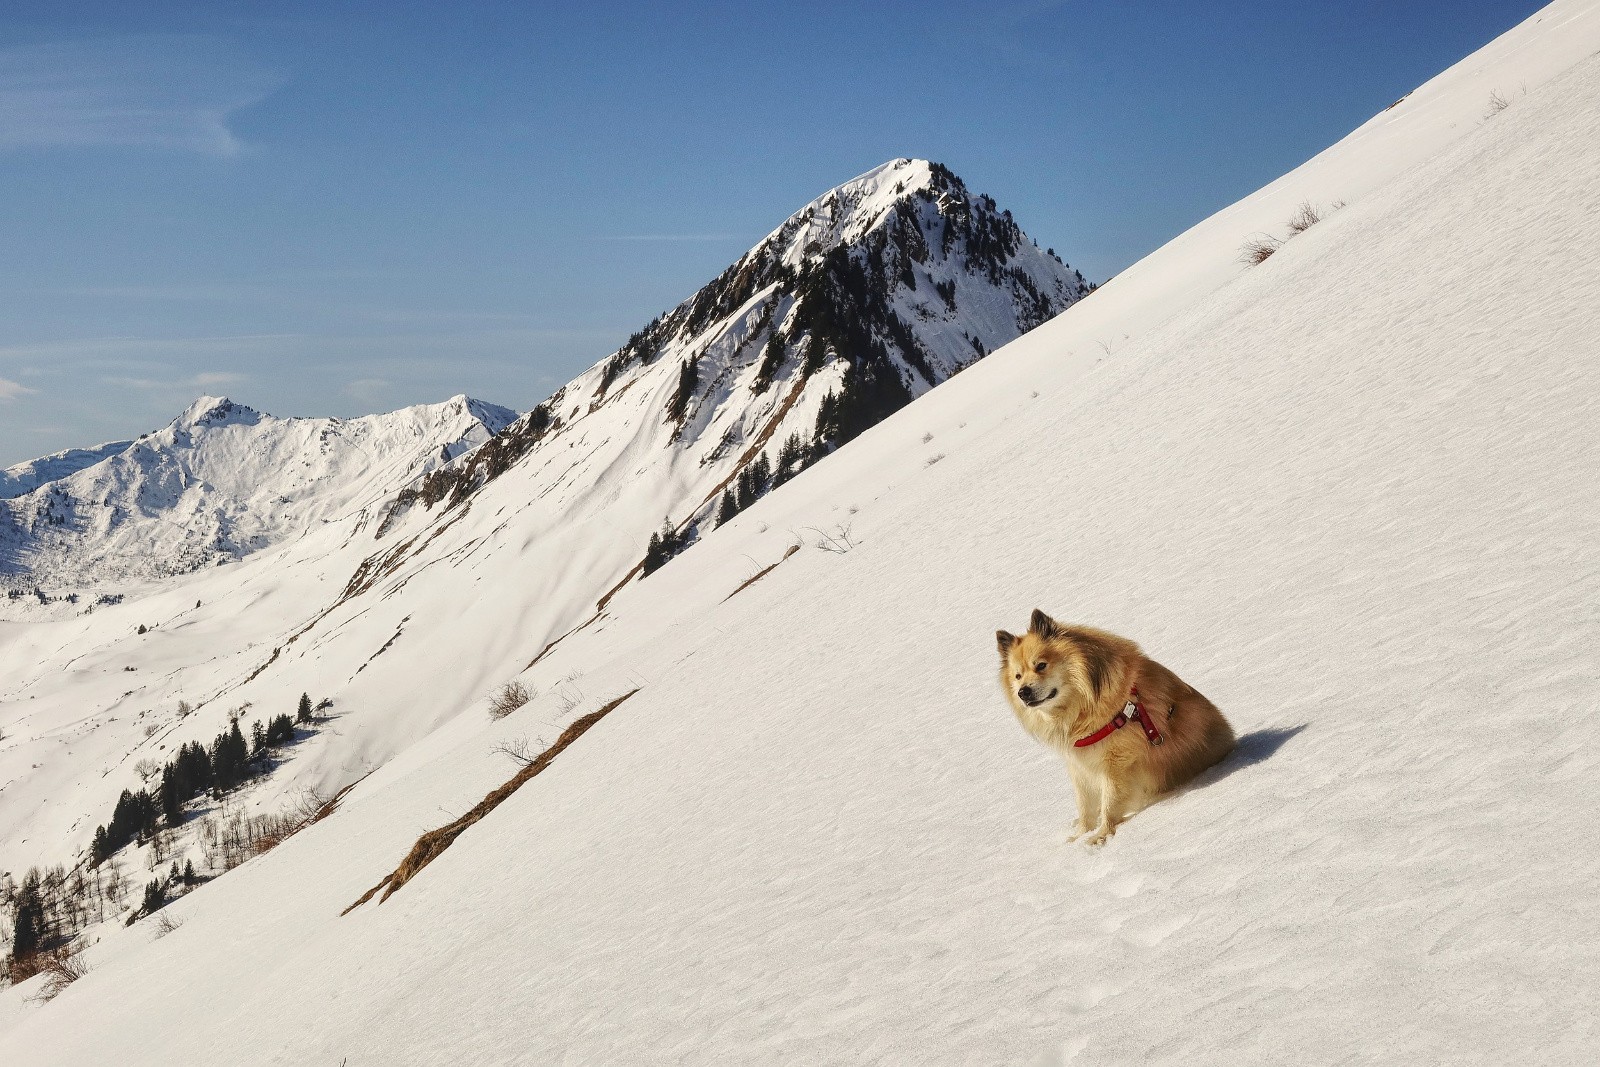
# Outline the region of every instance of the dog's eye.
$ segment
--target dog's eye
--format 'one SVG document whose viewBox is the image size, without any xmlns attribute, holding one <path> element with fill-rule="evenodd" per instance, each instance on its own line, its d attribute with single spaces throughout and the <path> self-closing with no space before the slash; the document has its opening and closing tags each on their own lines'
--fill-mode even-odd
<svg viewBox="0 0 1600 1067">
<path fill-rule="evenodd" d="M 1016 673 L 1015 678 L 1019 680 L 1022 678 L 1022 674 L 1020 672 Z"/>
<path fill-rule="evenodd" d="M 1035 664 L 1034 668 L 1036 672 L 1042 673 L 1048 668 L 1048 664 L 1042 661 Z"/>
</svg>

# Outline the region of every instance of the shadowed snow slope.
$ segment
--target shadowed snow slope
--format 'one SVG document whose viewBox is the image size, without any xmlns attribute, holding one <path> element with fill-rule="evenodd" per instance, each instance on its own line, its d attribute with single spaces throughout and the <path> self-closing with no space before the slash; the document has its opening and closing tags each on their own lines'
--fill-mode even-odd
<svg viewBox="0 0 1600 1067">
<path fill-rule="evenodd" d="M 34 983 L 0 992 L 0 1061 L 24 1063 L 1080 1063 L 1593 1063 L 1600 840 L 1592 823 L 1600 764 L 1583 718 L 1596 704 L 1600 514 L 1600 58 L 1600 11 L 1561 1 L 1417 92 L 1372 124 L 876 427 L 611 599 L 601 616 L 524 670 L 533 701 L 497 724 L 468 708 L 359 784 L 338 813 L 171 907 L 182 927 L 157 941 L 148 922 L 110 933 L 87 953 L 94 970 L 46 1006 L 24 1003 Z M 992 631 L 1021 626 L 1030 607 L 1126 633 L 1209 695 L 1242 733 L 1241 752 L 1193 789 L 1134 818 L 1099 852 L 1062 844 L 1073 802 L 1061 764 L 1022 734 L 996 690 Z M 541 738 L 635 686 L 638 691 L 384 903 L 338 913 L 400 861 L 419 833 L 468 810 L 516 769 L 492 745 Z M 512 611 L 450 612 L 479 650 L 425 675 L 390 666 L 366 716 L 515 673 L 526 661 Z M 1302 198 L 1349 203 L 1248 271 L 1234 262 L 1239 240 L 1281 222 Z M 260 573 L 229 593 L 289 619 L 294 583 Z M 524 570 L 462 568 L 452 581 L 483 580 L 484 600 L 556 579 Z M 732 597 L 743 581 L 822 530 L 845 552 L 805 548 Z M 1527 82 L 1527 94 L 1484 121 L 1487 92 Z M 334 647 L 294 645 L 309 677 Z M 416 597 L 442 563 L 392 595 Z M 471 506 L 494 515 L 493 485 Z"/>
</svg>

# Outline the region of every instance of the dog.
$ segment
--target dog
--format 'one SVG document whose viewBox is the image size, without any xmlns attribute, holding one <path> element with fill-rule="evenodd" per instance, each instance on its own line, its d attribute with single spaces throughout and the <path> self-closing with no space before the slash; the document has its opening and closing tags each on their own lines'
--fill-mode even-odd
<svg viewBox="0 0 1600 1067">
<path fill-rule="evenodd" d="M 1024 635 L 997 631 L 1001 684 L 1021 725 L 1036 739 L 1062 753 L 1075 788 L 1078 816 L 1070 841 L 1084 838 L 1089 845 L 1102 845 L 1125 819 L 1222 760 L 1235 746 L 1234 729 L 1207 698 L 1159 663 L 1145 656 L 1135 642 L 1091 627 L 1061 624 L 1036 608 Z"/>
</svg>

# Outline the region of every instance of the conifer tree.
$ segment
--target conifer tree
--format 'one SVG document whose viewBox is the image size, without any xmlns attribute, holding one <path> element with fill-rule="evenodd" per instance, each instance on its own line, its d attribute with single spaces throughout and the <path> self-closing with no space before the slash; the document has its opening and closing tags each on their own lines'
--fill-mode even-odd
<svg viewBox="0 0 1600 1067">
<path fill-rule="evenodd" d="M 35 870 L 30 872 L 23 884 L 16 902 L 11 942 L 12 970 L 13 981 L 19 980 L 19 965 L 28 960 L 40 947 L 45 935 L 43 902 L 40 895 L 40 886 L 38 874 Z M 31 976 L 31 971 L 21 977 Z"/>
<path fill-rule="evenodd" d="M 297 712 L 297 721 L 301 723 L 309 723 L 312 718 L 313 710 L 312 703 L 308 693 L 303 693 L 300 699 Z"/>
</svg>

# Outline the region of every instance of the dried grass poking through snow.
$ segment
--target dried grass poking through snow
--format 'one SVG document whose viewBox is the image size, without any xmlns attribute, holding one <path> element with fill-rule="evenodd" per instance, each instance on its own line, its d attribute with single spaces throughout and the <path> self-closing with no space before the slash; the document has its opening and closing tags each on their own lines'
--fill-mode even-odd
<svg viewBox="0 0 1600 1067">
<path fill-rule="evenodd" d="M 530 779 L 548 767 L 555 757 L 596 723 L 637 692 L 637 688 L 614 699 L 599 709 L 572 722 L 551 746 L 521 769 L 507 782 L 490 793 L 467 813 L 449 824 L 423 834 L 397 868 L 341 913 L 346 914 L 370 900 L 380 889 L 384 892 L 378 903 L 383 902 L 443 852 L 465 831 L 484 817 Z"/>
</svg>

